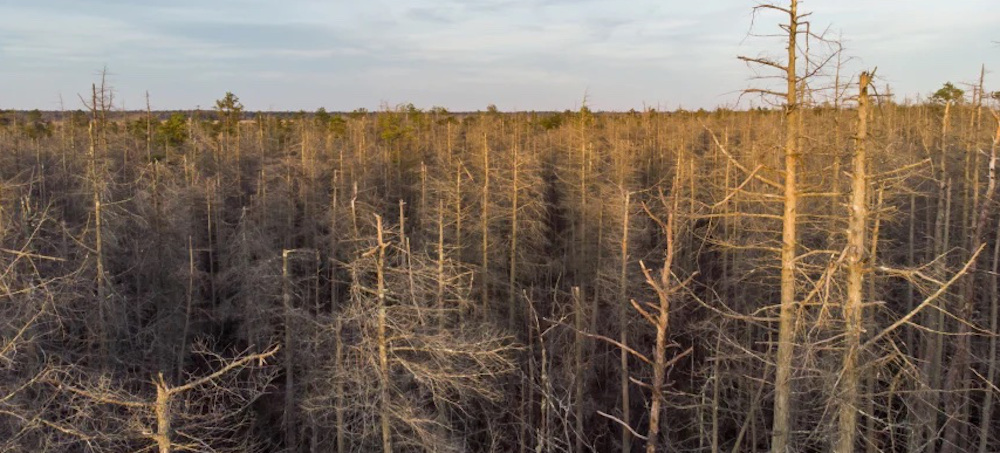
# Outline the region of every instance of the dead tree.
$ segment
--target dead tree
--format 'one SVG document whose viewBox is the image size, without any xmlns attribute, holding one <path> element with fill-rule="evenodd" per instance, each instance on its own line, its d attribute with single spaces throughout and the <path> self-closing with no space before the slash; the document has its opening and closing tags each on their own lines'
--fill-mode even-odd
<svg viewBox="0 0 1000 453">
<path fill-rule="evenodd" d="M 329 328 L 321 330 L 316 341 L 334 343 L 337 353 L 328 364 L 316 364 L 324 371 L 312 394 L 304 402 L 308 410 L 321 413 L 330 412 L 336 416 L 338 433 L 345 433 L 341 443 L 389 452 L 410 448 L 423 448 L 449 452 L 459 447 L 449 434 L 453 427 L 440 425 L 449 418 L 434 413 L 446 407 L 456 410 L 475 400 L 493 401 L 502 394 L 494 380 L 513 370 L 512 354 L 514 350 L 508 338 L 475 320 L 464 320 L 460 326 L 438 311 L 456 312 L 473 303 L 470 279 L 473 271 L 446 258 L 429 258 L 402 245 L 398 230 L 387 228 L 380 216 L 375 216 L 373 236 L 363 238 L 368 247 L 362 247 L 351 261 L 344 264 L 351 276 L 351 298 L 345 307 L 325 323 Z"/>
<path fill-rule="evenodd" d="M 646 437 L 646 453 L 654 453 L 662 442 L 660 438 L 660 425 L 661 411 L 664 406 L 666 375 L 670 367 L 684 356 L 691 352 L 691 348 L 668 359 L 667 350 L 673 345 L 669 338 L 671 301 L 691 280 L 676 283 L 673 272 L 675 250 L 677 198 L 675 195 L 665 223 L 658 221 L 665 236 L 666 245 L 663 265 L 657 277 L 640 260 L 640 266 L 648 284 L 656 293 L 658 304 L 641 304 L 633 300 L 632 305 L 640 315 L 655 327 L 656 341 L 653 352 L 654 357 L 652 362 L 653 376 L 650 388 L 652 395 L 649 413 L 649 425 Z"/>
<path fill-rule="evenodd" d="M 585 335 L 604 341 L 621 349 L 623 354 L 628 354 L 644 363 L 652 369 L 652 379 L 650 383 L 644 383 L 632 377 L 627 378 L 632 382 L 650 391 L 650 401 L 648 413 L 648 425 L 645 436 L 641 434 L 626 421 L 600 411 L 598 414 L 617 423 L 631 435 L 646 442 L 645 452 L 653 453 L 664 448 L 665 443 L 661 433 L 661 421 L 666 402 L 667 384 L 667 374 L 676 363 L 692 352 L 693 347 L 668 356 L 668 351 L 679 347 L 670 337 L 671 306 L 675 299 L 682 297 L 695 274 L 679 281 L 675 273 L 676 240 L 677 230 L 676 216 L 679 198 L 675 195 L 668 200 L 661 196 L 661 200 L 667 210 L 665 222 L 655 214 L 644 204 L 645 211 L 660 228 L 665 242 L 662 268 L 657 272 L 648 268 L 642 260 L 639 264 L 646 282 L 657 298 L 655 303 L 631 300 L 629 305 L 653 328 L 655 339 L 651 357 L 621 342 L 608 337 L 591 333 L 584 333 L 578 326 L 576 332 L 580 335 Z"/>
<path fill-rule="evenodd" d="M 826 41 L 824 37 L 810 31 L 809 14 L 799 12 L 799 0 L 789 0 L 787 7 L 766 3 L 754 7 L 754 14 L 763 11 L 775 11 L 786 17 L 787 22 L 780 25 L 786 44 L 786 57 L 784 62 L 765 57 L 738 57 L 756 68 L 776 71 L 775 79 L 780 79 L 785 89 L 753 88 L 743 92 L 778 99 L 782 102 L 784 128 L 782 154 L 784 162 L 781 182 L 769 180 L 768 184 L 782 191 L 781 201 L 783 205 L 780 252 L 780 293 L 771 441 L 771 452 L 785 453 L 792 447 L 793 415 L 791 409 L 793 387 L 792 382 L 796 341 L 796 313 L 802 305 L 798 292 L 797 275 L 803 268 L 800 257 L 803 245 L 799 243 L 799 206 L 802 193 L 799 180 L 804 151 L 802 144 L 803 106 L 809 95 L 807 80 L 816 77 L 836 53 L 815 62 L 809 50 L 810 40 Z M 803 66 L 799 64 L 800 51 L 804 62 Z"/>
<path fill-rule="evenodd" d="M 993 405 L 995 386 L 997 375 L 997 352 L 998 320 L 1000 316 L 1000 294 L 998 274 L 1000 270 L 1000 236 L 994 242 L 993 261 L 989 280 L 990 292 L 990 307 L 989 314 L 991 335 L 989 339 L 987 373 L 985 377 L 986 385 L 981 409 L 978 453 L 986 453 L 989 447 L 991 428 L 993 416 Z M 1000 149 L 1000 114 L 994 111 L 994 117 L 997 122 L 997 128 L 991 148 L 990 165 L 990 185 L 995 186 L 998 147 Z"/>
<path fill-rule="evenodd" d="M 970 366 L 972 330 L 967 322 L 960 322 L 959 327 L 959 341 L 946 379 L 952 392 L 948 394 L 945 407 L 950 418 L 945 425 L 945 446 L 941 451 L 950 452 L 959 446 L 960 436 L 968 422 L 968 403 L 963 402 L 965 395 L 972 386 L 968 371 Z M 1000 144 L 1000 117 L 997 117 L 998 125 L 991 148 L 988 183 L 983 203 L 978 214 L 971 239 L 971 250 L 979 250 L 986 245 L 986 226 L 996 209 L 996 165 L 998 144 Z M 973 260 L 962 289 L 959 319 L 966 320 L 971 319 L 976 309 L 976 283 L 978 260 Z M 991 356 L 989 362 L 993 368 L 995 357 Z M 988 385 L 992 385 L 992 381 L 988 381 Z M 981 435 L 988 434 L 982 431 Z"/>
<path fill-rule="evenodd" d="M 871 74 L 865 72 L 860 75 L 860 91 L 858 99 L 858 118 L 852 169 L 852 186 L 847 251 L 847 297 L 844 303 L 843 312 L 845 323 L 845 342 L 843 364 L 841 372 L 840 403 L 838 421 L 838 433 L 835 451 L 839 453 L 850 453 L 855 451 L 855 438 L 859 399 L 859 383 L 858 356 L 864 319 L 863 314 L 864 305 L 863 294 L 865 279 L 869 266 L 865 256 L 867 248 L 868 218 L 868 194 L 867 149 L 868 119 L 870 104 L 868 89 L 871 82 Z"/>
<path fill-rule="evenodd" d="M 236 398 L 242 402 L 230 408 L 238 411 L 262 392 L 270 377 L 267 373 L 258 376 L 259 382 L 241 383 L 235 377 L 238 371 L 248 367 L 263 367 L 266 360 L 278 352 L 278 346 L 261 353 L 243 354 L 233 359 L 216 358 L 220 364 L 215 372 L 176 386 L 169 385 L 160 372 L 152 381 L 156 396 L 134 395 L 107 379 L 83 379 L 83 383 L 70 383 L 74 379 L 53 377 L 49 380 L 57 390 L 68 397 L 62 408 L 73 415 L 45 421 L 46 425 L 59 431 L 75 435 L 86 441 L 97 439 L 113 442 L 122 442 L 107 433 L 97 432 L 87 433 L 78 416 L 89 417 L 97 410 L 93 406 L 108 406 L 116 408 L 106 414 L 112 415 L 124 410 L 128 417 L 114 421 L 122 425 L 115 427 L 122 430 L 117 436 L 136 436 L 146 440 L 148 448 L 153 447 L 160 453 L 197 450 L 216 443 L 228 443 L 234 439 L 199 437 L 193 433 L 208 427 L 207 432 L 221 432 L 224 428 L 223 421 L 234 418 L 236 413 L 220 412 L 218 397 Z M 106 420 L 89 419 L 87 424 L 92 423 L 99 428 L 106 424 Z M 207 404 L 199 409 L 196 400 Z M 76 420 L 76 424 L 66 424 L 65 420 Z"/>
<path fill-rule="evenodd" d="M 759 90 L 784 99 L 785 125 L 783 201 L 784 205 L 780 260 L 781 264 L 780 281 L 781 289 L 773 415 L 771 452 L 784 453 L 789 450 L 791 431 L 791 382 L 795 339 L 794 328 L 796 305 L 796 274 L 798 195 L 797 176 L 800 157 L 799 141 L 800 131 L 799 78 L 797 70 L 799 27 L 802 16 L 798 11 L 798 0 L 790 0 L 788 8 L 767 4 L 756 8 L 775 10 L 788 16 L 788 22 L 781 27 L 787 32 L 787 61 L 783 64 L 764 58 L 754 58 L 740 57 L 745 61 L 785 72 L 786 88 L 784 92 Z"/>
</svg>

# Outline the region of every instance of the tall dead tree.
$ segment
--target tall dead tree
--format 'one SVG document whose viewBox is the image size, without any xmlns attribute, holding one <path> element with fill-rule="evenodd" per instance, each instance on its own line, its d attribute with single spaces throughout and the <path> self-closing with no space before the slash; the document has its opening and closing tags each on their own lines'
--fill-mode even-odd
<svg viewBox="0 0 1000 453">
<path fill-rule="evenodd" d="M 910 441 L 911 448 L 920 448 L 926 453 L 934 453 L 941 430 L 937 413 L 940 409 L 942 384 L 945 373 L 944 366 L 946 344 L 944 332 L 947 326 L 946 318 L 947 306 L 951 294 L 944 294 L 937 310 L 925 314 L 929 330 L 924 349 L 924 360 L 923 373 L 927 380 L 927 391 L 921 409 L 915 412 L 915 426 L 913 436 Z M 948 139 L 953 101 L 947 100 L 944 106 L 940 134 L 939 159 L 935 174 L 938 191 L 936 199 L 933 224 L 933 244 L 934 270 L 936 277 L 941 278 L 947 273 L 947 259 L 945 255 L 950 250 L 951 182 L 949 174 Z"/>
<path fill-rule="evenodd" d="M 654 313 L 649 313 L 639 304 L 633 301 L 633 305 L 640 313 L 645 318 L 654 325 L 656 332 L 656 342 L 654 347 L 653 372 L 653 378 L 651 384 L 652 400 L 649 411 L 649 426 L 647 432 L 646 453 L 654 453 L 661 442 L 660 438 L 660 427 L 661 409 L 664 404 L 664 385 L 667 369 L 672 363 L 667 360 L 666 353 L 668 341 L 671 296 L 674 290 L 672 278 L 672 270 L 674 254 L 674 209 L 668 215 L 666 224 L 663 229 L 666 235 L 666 246 L 664 262 L 659 277 L 655 278 L 642 262 L 640 263 L 648 284 L 655 290 L 659 302 Z M 676 202 L 672 208 L 676 209 Z"/>
<path fill-rule="evenodd" d="M 618 347 L 625 354 L 631 355 L 650 367 L 652 372 L 651 380 L 648 384 L 637 381 L 629 375 L 626 379 L 637 382 L 650 392 L 647 429 L 645 436 L 639 433 L 627 421 L 602 412 L 597 413 L 619 424 L 629 435 L 624 439 L 629 442 L 635 437 L 646 441 L 645 452 L 667 451 L 661 425 L 667 401 L 668 383 L 667 374 L 674 365 L 692 352 L 692 347 L 668 357 L 668 351 L 679 346 L 670 337 L 672 303 L 685 292 L 696 274 L 692 274 L 680 281 L 675 274 L 676 243 L 677 227 L 675 218 L 680 198 L 675 194 L 669 198 L 659 197 L 667 211 L 665 221 L 656 215 L 644 204 L 645 211 L 660 228 L 665 243 L 663 251 L 663 267 L 657 272 L 647 267 L 643 261 L 639 262 L 645 281 L 655 295 L 656 303 L 630 300 L 630 306 L 653 328 L 655 339 L 651 357 L 624 343 L 602 335 L 584 334 Z M 576 330 L 578 337 L 583 333 L 578 326 Z M 674 177 L 675 188 L 680 178 Z"/>
<path fill-rule="evenodd" d="M 190 235 L 188 238 L 188 279 L 183 327 L 180 344 L 177 355 L 177 367 L 174 382 L 180 382 L 183 375 L 185 361 L 187 354 L 187 340 L 189 335 L 191 323 L 194 294 L 195 272 L 193 240 Z"/>
<path fill-rule="evenodd" d="M 689 284 L 694 274 L 683 281 L 677 281 L 674 275 L 674 265 L 677 229 L 676 220 L 679 199 L 675 191 L 670 200 L 663 200 L 665 206 L 668 210 L 665 223 L 646 209 L 651 218 L 660 226 L 665 242 L 663 264 L 658 274 L 654 274 L 641 260 L 640 265 L 646 282 L 655 293 L 657 300 L 656 304 L 642 303 L 632 300 L 631 305 L 643 318 L 653 326 L 655 333 L 655 342 L 652 359 L 640 356 L 639 358 L 652 366 L 653 375 L 649 387 L 651 394 L 651 400 L 649 408 L 649 423 L 646 436 L 646 453 L 655 453 L 665 443 L 661 436 L 661 420 L 666 402 L 667 373 L 675 363 L 691 352 L 692 348 L 668 358 L 667 351 L 676 346 L 669 337 L 672 302 Z M 675 190 L 680 178 L 674 178 Z"/>
<path fill-rule="evenodd" d="M 990 294 L 989 327 L 991 335 L 989 341 L 987 363 L 986 385 L 981 409 L 978 452 L 984 453 L 988 451 L 992 428 L 994 394 L 997 376 L 997 349 L 998 325 L 1000 314 L 1000 289 L 998 289 L 998 270 L 1000 270 L 1000 236 L 994 242 L 993 262 L 989 280 Z M 989 166 L 989 187 L 988 194 L 992 195 L 996 182 L 996 171 L 998 148 L 1000 148 L 1000 114 L 993 110 L 993 115 L 997 122 L 997 128 L 992 142 Z M 970 287 L 975 285 L 970 283 Z"/>
<path fill-rule="evenodd" d="M 624 196 L 623 203 L 621 248 L 618 296 L 617 302 L 620 306 L 619 313 L 619 341 L 625 346 L 629 345 L 628 336 L 629 323 L 628 310 L 626 303 L 628 291 L 628 277 L 627 273 L 629 254 L 629 218 L 631 202 L 631 193 L 626 191 Z M 631 452 L 632 436 L 628 426 L 631 422 L 629 371 L 629 354 L 623 349 L 620 356 L 620 402 L 622 413 L 622 418 L 624 422 L 621 431 L 622 452 Z"/>
<path fill-rule="evenodd" d="M 389 382 L 390 374 L 388 358 L 388 341 L 386 335 L 386 299 L 385 276 L 385 251 L 389 245 L 383 238 L 382 218 L 376 214 L 377 241 L 375 250 L 376 258 L 376 268 L 377 326 L 378 362 L 379 375 L 382 385 L 381 384 L 379 415 L 381 427 L 381 433 L 383 453 L 392 453 L 391 413 L 389 397 Z"/>
<path fill-rule="evenodd" d="M 481 252 L 480 287 L 481 305 L 480 309 L 485 312 L 489 310 L 489 255 L 489 248 L 490 206 L 491 202 L 490 195 L 490 149 L 487 135 L 483 133 L 483 153 L 482 157 L 483 161 L 483 178 L 481 208 L 480 216 Z"/>
<path fill-rule="evenodd" d="M 786 108 L 785 155 L 784 205 L 781 254 L 781 292 L 775 386 L 774 419 L 772 426 L 772 452 L 783 453 L 789 449 L 791 429 L 791 409 L 790 411 L 792 361 L 794 345 L 794 320 L 796 305 L 796 270 L 797 216 L 798 192 L 796 180 L 800 150 L 798 149 L 800 117 L 797 98 L 796 47 L 798 21 L 797 0 L 791 0 L 790 7 L 787 11 L 789 17 L 788 32 L 788 44 Z"/>
<path fill-rule="evenodd" d="M 748 90 L 784 98 L 784 165 L 782 233 L 780 252 L 780 305 L 774 393 L 771 452 L 776 453 L 786 453 L 790 447 L 792 424 L 791 404 L 793 359 L 795 343 L 796 276 L 798 196 L 797 175 L 801 151 L 799 147 L 801 120 L 799 100 L 799 84 L 801 80 L 797 73 L 797 65 L 799 26 L 803 16 L 798 13 L 798 0 L 790 0 L 788 8 L 770 4 L 758 5 L 755 10 L 765 9 L 774 10 L 787 15 L 789 21 L 781 26 L 787 33 L 787 59 L 784 64 L 765 58 L 739 57 L 744 61 L 785 72 L 786 92 L 761 89 Z"/>
<path fill-rule="evenodd" d="M 106 137 L 103 133 L 108 103 L 103 74 L 101 88 L 99 93 L 96 84 L 92 84 L 92 93 L 90 105 L 91 119 L 88 129 L 89 145 L 89 163 L 88 170 L 91 188 L 94 222 L 94 231 L 93 248 L 95 256 L 97 310 L 98 348 L 99 360 L 106 365 L 110 356 L 109 348 L 110 336 L 108 330 L 107 319 L 108 305 L 106 283 L 103 216 L 104 174 L 103 156 L 98 154 L 98 149 L 106 147 Z M 99 148 L 98 140 L 103 144 Z"/>
<path fill-rule="evenodd" d="M 868 90 L 872 77 L 870 73 L 864 72 L 860 75 L 860 91 L 858 99 L 858 116 L 851 176 L 852 180 L 847 249 L 847 295 L 843 309 L 845 325 L 845 341 L 843 363 L 841 372 L 840 403 L 838 421 L 838 434 L 835 449 L 836 453 L 850 453 L 855 451 L 855 442 L 859 397 L 859 382 L 858 359 L 861 335 L 864 320 L 863 313 L 864 302 L 863 297 L 865 279 L 869 266 L 866 260 L 868 217 L 867 134 L 870 103 Z"/>
<path fill-rule="evenodd" d="M 1000 116 L 994 110 L 993 114 L 997 121 L 997 127 L 990 150 L 989 173 L 985 196 L 976 220 L 975 228 L 972 234 L 972 250 L 978 250 L 986 245 L 986 226 L 996 210 L 997 167 L 997 152 L 1000 145 Z M 956 375 L 950 379 L 956 381 L 955 389 L 969 389 L 973 387 L 969 375 L 970 360 L 972 353 L 971 329 L 967 323 L 960 323 L 959 330 L 960 335 L 957 354 L 948 373 Z M 983 402 L 980 430 L 979 451 L 985 451 L 989 437 L 989 422 L 992 415 L 993 381 L 996 377 L 996 337 L 991 335 L 989 349 L 986 396 Z M 978 261 L 974 259 L 962 288 L 962 305 L 959 313 L 962 319 L 970 319 L 976 310 L 976 288 L 976 281 Z M 949 422 L 946 439 L 957 443 L 960 425 L 969 422 L 968 404 L 959 401 L 960 395 L 949 395 L 953 402 L 948 406 L 956 412 L 956 420 Z M 997 316 L 996 301 L 990 303 L 990 332 L 996 335 Z M 995 282 L 992 291 L 996 292 Z"/>
</svg>

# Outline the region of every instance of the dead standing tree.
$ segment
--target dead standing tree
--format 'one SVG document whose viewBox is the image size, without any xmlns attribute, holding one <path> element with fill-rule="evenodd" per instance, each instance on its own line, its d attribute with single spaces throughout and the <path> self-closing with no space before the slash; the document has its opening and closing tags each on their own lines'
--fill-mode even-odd
<svg viewBox="0 0 1000 453">
<path fill-rule="evenodd" d="M 656 337 L 652 361 L 646 358 L 639 357 L 652 365 L 653 373 L 650 389 L 652 396 L 649 412 L 649 425 L 646 437 L 646 453 L 654 453 L 662 442 L 660 438 L 660 426 L 661 412 L 665 402 L 665 387 L 668 370 L 679 360 L 691 352 L 691 348 L 667 358 L 667 350 L 678 346 L 669 340 L 669 336 L 671 303 L 678 293 L 684 290 L 694 275 L 689 276 L 686 281 L 677 281 L 673 271 L 675 252 L 676 225 L 675 221 L 679 198 L 673 196 L 665 224 L 646 209 L 650 216 L 658 223 L 664 234 L 666 242 L 663 265 L 657 277 L 640 260 L 640 264 L 647 283 L 656 293 L 658 304 L 641 304 L 632 299 L 631 304 L 644 319 L 654 326 Z"/>
<path fill-rule="evenodd" d="M 385 227 L 381 217 L 375 215 L 374 237 L 361 238 L 371 246 L 360 250 L 356 257 L 345 265 L 351 276 L 351 298 L 343 310 L 333 315 L 329 328 L 321 331 L 316 341 L 333 343 L 337 352 L 332 361 L 352 366 L 316 365 L 325 372 L 305 402 L 307 409 L 320 413 L 332 412 L 338 421 L 337 432 L 346 434 L 339 442 L 387 453 L 415 448 L 449 452 L 458 448 L 456 441 L 446 436 L 454 426 L 442 426 L 449 418 L 437 416 L 443 405 L 451 410 L 468 410 L 466 406 L 477 400 L 495 401 L 503 395 L 495 380 L 514 370 L 513 347 L 507 338 L 484 325 L 469 319 L 458 325 L 440 311 L 461 311 L 460 306 L 473 304 L 471 270 L 450 261 L 427 258 L 408 249 L 403 240 L 391 240 L 402 235 Z"/>
<path fill-rule="evenodd" d="M 942 452 L 951 452 L 960 446 L 962 441 L 971 442 L 960 438 L 967 436 L 969 417 L 969 403 L 962 400 L 967 399 L 966 392 L 973 387 L 969 374 L 972 344 L 971 339 L 973 327 L 967 322 L 960 322 L 958 328 L 959 340 L 946 377 L 946 388 L 952 391 L 946 395 L 945 411 L 948 416 L 944 426 L 945 441 L 942 448 Z M 993 112 L 998 121 L 997 130 L 992 143 L 989 165 L 988 182 L 984 201 L 977 216 L 972 236 L 971 250 L 979 250 L 986 245 L 986 226 L 996 209 L 996 165 L 998 146 L 1000 142 L 1000 116 Z M 960 320 L 971 320 L 976 309 L 976 284 L 978 260 L 973 258 L 968 272 L 962 285 L 961 302 L 958 310 Z M 982 430 L 980 435 L 987 438 L 988 430 Z M 988 360 L 992 368 L 995 357 L 991 356 Z M 989 331 L 995 333 L 995 328 Z M 993 385 L 991 379 L 988 384 Z"/>
<path fill-rule="evenodd" d="M 984 453 L 988 450 L 993 413 L 993 403 L 997 370 L 997 358 L 996 360 L 998 328 L 998 316 L 1000 316 L 998 290 L 998 263 L 1000 263 L 1000 239 L 994 243 L 994 255 L 989 282 L 990 292 L 990 308 L 989 315 L 991 335 L 989 339 L 988 354 L 988 359 L 985 394 L 980 419 L 979 441 L 978 452 Z M 1000 115 L 995 111 L 991 111 L 997 123 L 997 128 L 992 142 L 989 166 L 989 188 L 988 193 L 990 197 L 995 197 L 994 192 L 996 185 L 996 169 L 998 148 L 1000 148 Z M 969 282 L 966 291 L 973 292 L 974 282 Z M 983 240 L 977 236 L 974 240 Z M 992 203 L 997 202 L 991 198 Z M 980 221 L 984 221 L 981 216 Z"/>
<path fill-rule="evenodd" d="M 643 261 L 639 262 L 646 283 L 656 296 L 656 303 L 630 301 L 632 308 L 654 328 L 655 341 L 651 358 L 624 343 L 605 336 L 583 332 L 580 326 L 576 326 L 576 334 L 592 337 L 616 346 L 622 350 L 622 354 L 629 354 L 652 368 L 651 383 L 645 383 L 628 376 L 629 381 L 650 391 L 651 397 L 648 412 L 648 424 L 645 436 L 641 434 L 626 421 L 600 411 L 598 414 L 617 423 L 632 436 L 646 441 L 646 453 L 653 453 L 662 449 L 665 443 L 661 431 L 661 423 L 666 402 L 667 374 L 676 363 L 692 352 L 692 347 L 668 357 L 668 352 L 680 346 L 670 339 L 671 304 L 681 297 L 696 274 L 692 274 L 681 281 L 675 273 L 676 241 L 678 229 L 676 221 L 679 199 L 675 193 L 668 201 L 661 193 L 660 199 L 667 210 L 665 221 L 655 214 L 643 203 L 643 208 L 652 220 L 659 226 L 665 242 L 662 268 L 657 272 L 648 268 Z M 674 185 L 678 184 L 678 178 L 674 178 Z"/>
<path fill-rule="evenodd" d="M 105 268 L 104 229 L 104 213 L 103 204 L 106 188 L 106 172 L 105 160 L 108 143 L 106 133 L 108 112 L 112 107 L 111 89 L 106 86 L 106 70 L 104 71 L 99 91 L 96 84 L 92 84 L 91 99 L 89 103 L 81 98 L 85 106 L 90 110 L 91 116 L 88 128 L 89 148 L 88 163 L 88 176 L 91 188 L 94 224 L 93 246 L 95 266 L 97 321 L 94 325 L 97 330 L 97 338 L 98 360 L 106 366 L 110 358 L 110 335 L 108 331 L 108 282 Z"/>
<path fill-rule="evenodd" d="M 797 69 L 799 26 L 803 16 L 798 13 L 798 0 L 790 0 L 789 8 L 785 8 L 774 5 L 759 5 L 754 9 L 771 9 L 788 15 L 788 24 L 781 26 L 788 33 L 787 60 L 784 65 L 768 59 L 741 57 L 744 61 L 785 72 L 787 86 L 785 92 L 757 89 L 751 90 L 784 98 L 785 103 L 784 188 L 784 206 L 781 251 L 781 290 L 778 340 L 776 362 L 775 392 L 773 412 L 771 452 L 776 453 L 786 453 L 790 444 L 791 420 L 790 406 L 792 389 L 791 382 L 796 302 L 797 206 L 798 202 L 797 173 L 800 156 L 799 142 L 800 112 L 798 100 L 799 79 Z"/>
<path fill-rule="evenodd" d="M 243 354 L 233 359 L 216 358 L 221 364 L 215 372 L 176 386 L 169 385 L 161 372 L 152 380 L 155 390 L 155 397 L 132 395 L 106 378 L 86 380 L 81 384 L 68 384 L 65 379 L 52 378 L 52 384 L 69 399 L 60 407 L 68 413 L 60 413 L 59 420 L 43 422 L 46 426 L 77 436 L 88 443 L 98 440 L 119 443 L 130 438 L 138 437 L 152 443 L 145 448 L 155 448 L 159 453 L 198 450 L 220 451 L 211 446 L 215 443 L 238 443 L 237 451 L 246 451 L 247 443 L 221 436 L 213 439 L 199 436 L 195 432 L 222 433 L 224 429 L 220 422 L 232 418 L 261 393 L 272 377 L 267 373 L 256 376 L 256 381 L 240 383 L 237 378 L 240 370 L 252 366 L 263 367 L 266 360 L 278 352 L 278 346 L 261 353 Z M 84 426 L 91 423 L 99 429 L 109 423 L 93 415 L 102 413 L 95 405 L 112 407 L 107 414 L 112 420 L 111 424 L 121 424 L 113 434 L 99 432 L 87 433 Z M 237 399 L 235 405 L 224 405 L 219 398 Z M 119 420 L 114 418 L 123 410 L 128 415 Z"/>
<path fill-rule="evenodd" d="M 801 45 L 808 49 L 808 39 L 813 38 L 823 41 L 824 37 L 811 33 L 808 21 L 804 20 L 810 13 L 799 13 L 799 0 L 789 0 L 788 8 L 771 4 L 762 4 L 754 7 L 754 14 L 768 9 L 787 16 L 787 23 L 780 25 L 787 40 L 787 57 L 784 63 L 765 57 L 754 58 L 742 56 L 738 58 L 757 67 L 779 71 L 785 85 L 785 91 L 763 88 L 753 88 L 744 91 L 783 100 L 784 118 L 783 174 L 784 178 L 780 185 L 783 192 L 782 230 L 780 252 L 780 293 L 779 318 L 773 415 L 771 452 L 784 453 L 791 447 L 792 418 L 791 407 L 793 361 L 795 345 L 796 313 L 799 307 L 797 296 L 796 276 L 799 271 L 799 235 L 798 226 L 800 190 L 798 179 L 803 150 L 801 141 L 802 131 L 802 98 L 807 95 L 806 81 L 817 74 L 834 55 L 818 63 L 808 65 L 807 71 L 801 75 L 798 61 Z M 806 63 L 810 62 L 810 56 L 807 51 L 805 55 Z"/>
<path fill-rule="evenodd" d="M 868 89 L 872 79 L 872 75 L 866 72 L 860 75 L 860 91 L 858 99 L 858 121 L 852 168 L 852 186 L 846 262 L 848 269 L 847 296 L 843 309 L 844 314 L 846 347 L 844 354 L 840 389 L 841 397 L 838 422 L 838 435 L 835 449 L 836 453 L 850 453 L 854 451 L 859 398 L 859 383 L 858 362 L 861 334 L 863 330 L 863 294 L 866 275 L 870 267 L 864 255 L 868 247 L 867 238 L 869 218 L 868 200 L 867 151 L 868 119 L 870 104 Z"/>
</svg>

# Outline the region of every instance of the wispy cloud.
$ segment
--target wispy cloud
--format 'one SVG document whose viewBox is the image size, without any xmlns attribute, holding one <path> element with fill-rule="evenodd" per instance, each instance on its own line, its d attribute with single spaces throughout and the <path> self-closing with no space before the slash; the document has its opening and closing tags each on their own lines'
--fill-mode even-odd
<svg viewBox="0 0 1000 453">
<path fill-rule="evenodd" d="M 696 2 L 564 0 L 371 0 L 363 2 L 333 2 L 318 0 L 180 0 L 151 3 L 120 0 L 20 2 L 0 0 L 0 57 L 4 65 L 0 82 L 11 89 L 0 102 L 13 107 L 49 107 L 58 94 L 84 90 L 106 63 L 123 99 L 138 98 L 148 88 L 164 109 L 207 105 L 227 89 L 238 92 L 250 108 L 373 108 L 383 101 L 447 106 L 454 109 L 477 109 L 494 102 L 502 108 L 557 109 L 576 107 L 586 90 L 597 108 L 625 109 L 642 105 L 710 107 L 731 102 L 754 74 L 734 59 L 737 54 L 782 53 L 778 40 L 748 37 L 752 5 L 743 0 Z M 836 2 L 807 2 L 805 8 L 814 8 L 813 26 L 843 33 L 850 54 L 858 57 L 848 71 L 876 65 L 899 92 L 927 92 L 944 81 L 974 78 L 980 60 L 995 56 L 995 24 L 1000 17 L 1000 3 L 993 0 L 934 1 L 930 0 L 843 0 Z M 780 17 L 762 15 L 756 23 L 758 33 L 770 33 Z"/>
</svg>

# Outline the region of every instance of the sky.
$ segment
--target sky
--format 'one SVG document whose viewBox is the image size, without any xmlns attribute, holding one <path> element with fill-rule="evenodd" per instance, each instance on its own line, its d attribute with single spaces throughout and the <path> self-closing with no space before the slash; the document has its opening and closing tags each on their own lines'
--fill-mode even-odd
<svg viewBox="0 0 1000 453">
<path fill-rule="evenodd" d="M 782 40 L 764 35 L 778 33 L 779 15 L 769 12 L 753 15 L 754 0 L 185 0 L 156 1 L 112 0 L 0 0 L 0 109 L 75 109 L 106 66 L 119 108 L 144 109 L 147 91 L 153 109 L 209 108 L 228 91 L 235 93 L 249 110 L 349 110 L 412 103 L 419 108 L 444 107 L 454 111 L 484 110 L 490 103 L 502 110 L 561 110 L 578 108 L 585 101 L 594 110 L 746 107 L 761 100 L 739 96 L 742 89 L 767 85 L 766 72 L 757 72 L 735 57 L 782 57 Z M 900 96 L 928 95 L 946 82 L 973 83 L 982 65 L 1000 72 L 1000 0 L 803 0 L 800 9 L 810 12 L 811 29 L 841 40 L 848 58 L 841 72 L 845 78 L 877 66 L 880 85 L 888 84 Z M 1000 90 L 1000 73 L 987 73 L 986 89 Z"/>
</svg>

